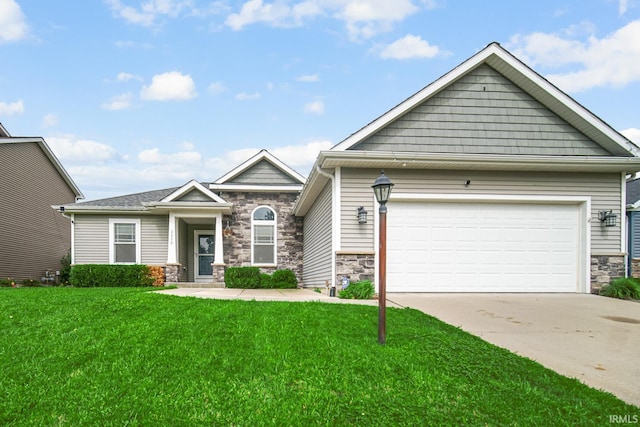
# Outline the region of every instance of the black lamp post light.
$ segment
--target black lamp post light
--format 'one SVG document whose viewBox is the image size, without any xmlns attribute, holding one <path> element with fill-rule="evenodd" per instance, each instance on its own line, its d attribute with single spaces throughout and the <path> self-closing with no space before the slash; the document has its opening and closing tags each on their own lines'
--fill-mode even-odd
<svg viewBox="0 0 640 427">
<path fill-rule="evenodd" d="M 389 178 L 385 176 L 383 169 L 381 175 L 377 178 L 372 186 L 376 199 L 379 204 L 379 253 L 379 282 L 378 301 L 379 305 L 378 328 L 378 340 L 379 344 L 386 344 L 386 220 L 387 208 L 386 203 L 388 202 L 391 191 L 394 185 Z"/>
</svg>

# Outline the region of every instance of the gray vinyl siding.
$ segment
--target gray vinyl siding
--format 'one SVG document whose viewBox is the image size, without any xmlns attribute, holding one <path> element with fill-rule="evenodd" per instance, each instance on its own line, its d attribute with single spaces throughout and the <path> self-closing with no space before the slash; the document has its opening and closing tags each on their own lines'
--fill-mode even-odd
<svg viewBox="0 0 640 427">
<path fill-rule="evenodd" d="M 366 173 L 360 174 L 349 172 L 347 178 L 343 175 L 343 184 L 341 190 L 341 240 L 342 242 L 341 251 L 352 252 L 369 252 L 374 251 L 374 228 L 377 208 L 374 195 L 371 186 L 378 176 Z M 357 216 L 357 210 L 361 205 L 368 213 L 368 220 L 366 224 L 359 224 Z M 344 185 L 345 180 L 348 179 L 348 185 Z M 343 243 L 348 242 L 346 246 Z"/>
<path fill-rule="evenodd" d="M 621 211 L 621 177 L 619 173 L 600 174 L 578 173 L 496 172 L 479 171 L 397 170 L 389 169 L 384 172 L 394 183 L 393 193 L 426 194 L 494 195 L 565 196 L 591 196 L 591 254 L 619 254 L 621 250 Z M 373 232 L 366 239 L 351 231 L 358 223 L 351 218 L 356 216 L 351 213 L 354 204 L 348 198 L 360 193 L 372 193 L 371 184 L 379 174 L 380 170 L 368 169 L 354 169 L 342 168 L 342 196 L 343 213 L 341 221 L 342 231 L 342 251 L 358 251 L 364 247 L 373 248 Z M 619 216 L 618 225 L 614 227 L 603 227 L 598 220 L 598 211 L 611 209 Z M 471 181 L 469 186 L 464 185 L 467 180 Z"/>
<path fill-rule="evenodd" d="M 324 286 L 327 280 L 331 281 L 332 277 L 332 194 L 331 180 L 329 181 L 318 196 L 314 204 L 310 209 L 305 217 L 303 228 L 304 241 L 303 242 L 303 286 Z"/>
<path fill-rule="evenodd" d="M 201 202 L 199 201 L 210 202 L 211 198 L 200 191 L 198 190 L 191 190 L 186 194 L 179 198 L 178 201 L 192 201 Z"/>
<path fill-rule="evenodd" d="M 163 265 L 167 262 L 168 238 L 168 216 L 146 216 L 141 218 L 141 263 L 149 265 Z"/>
<path fill-rule="evenodd" d="M 36 142 L 12 143 L 0 143 L 0 206 L 2 210 L 0 217 L 0 278 L 11 278 L 19 282 L 29 278 L 39 280 L 47 270 L 61 270 L 60 260 L 69 251 L 71 244 L 71 230 L 70 220 L 52 209 L 51 205 L 74 203 L 76 196 Z"/>
<path fill-rule="evenodd" d="M 640 258 L 640 211 L 633 211 L 629 213 L 629 254 L 630 258 Z"/>
<path fill-rule="evenodd" d="M 481 65 L 373 135 L 350 148 L 354 150 L 415 152 L 482 154 L 606 156 L 610 154 L 489 66 Z"/>
<path fill-rule="evenodd" d="M 241 174 L 226 182 L 228 184 L 251 184 L 274 185 L 279 185 L 302 184 L 266 160 L 262 160 Z"/>
<path fill-rule="evenodd" d="M 109 264 L 109 217 L 102 215 L 86 215 L 74 214 L 74 253 L 75 257 L 73 261 L 76 264 Z"/>
<path fill-rule="evenodd" d="M 74 248 L 75 256 L 74 263 L 79 264 L 109 264 L 109 216 L 101 215 L 75 214 L 74 218 L 75 236 Z M 116 218 L 123 218 L 140 219 L 141 225 L 141 263 L 151 265 L 165 265 L 167 258 L 168 217 L 162 216 L 135 216 L 117 215 Z"/>
</svg>

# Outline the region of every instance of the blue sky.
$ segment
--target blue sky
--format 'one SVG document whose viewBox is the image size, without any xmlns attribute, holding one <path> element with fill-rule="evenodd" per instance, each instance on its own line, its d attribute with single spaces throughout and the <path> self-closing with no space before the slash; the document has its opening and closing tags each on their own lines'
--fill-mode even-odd
<svg viewBox="0 0 640 427">
<path fill-rule="evenodd" d="M 212 182 L 263 147 L 306 176 L 318 152 L 334 145 L 476 53 L 495 40 L 627 137 L 640 143 L 640 0 L 517 1 L 437 0 L 251 0 L 247 1 L 163 0 L 86 0 L 80 1 L 0 0 L 0 121 L 13 136 L 43 136 L 89 200 L 180 185 L 192 179 Z"/>
</svg>

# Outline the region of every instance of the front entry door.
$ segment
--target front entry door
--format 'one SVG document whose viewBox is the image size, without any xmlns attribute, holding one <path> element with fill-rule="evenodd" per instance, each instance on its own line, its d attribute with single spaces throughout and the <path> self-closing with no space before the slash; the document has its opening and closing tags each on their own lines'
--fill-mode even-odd
<svg viewBox="0 0 640 427">
<path fill-rule="evenodd" d="M 195 271 L 195 281 L 203 281 L 212 280 L 213 274 L 212 264 L 214 261 L 214 255 L 215 239 L 212 231 L 195 231 L 194 239 Z"/>
</svg>

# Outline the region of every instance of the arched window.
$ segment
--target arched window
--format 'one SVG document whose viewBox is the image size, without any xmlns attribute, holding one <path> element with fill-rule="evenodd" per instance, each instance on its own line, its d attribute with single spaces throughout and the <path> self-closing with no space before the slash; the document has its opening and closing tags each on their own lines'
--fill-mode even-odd
<svg viewBox="0 0 640 427">
<path fill-rule="evenodd" d="M 275 211 L 267 206 L 258 206 L 252 213 L 252 265 L 276 265 L 276 218 Z"/>
</svg>

